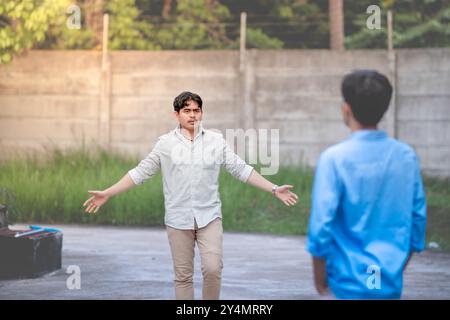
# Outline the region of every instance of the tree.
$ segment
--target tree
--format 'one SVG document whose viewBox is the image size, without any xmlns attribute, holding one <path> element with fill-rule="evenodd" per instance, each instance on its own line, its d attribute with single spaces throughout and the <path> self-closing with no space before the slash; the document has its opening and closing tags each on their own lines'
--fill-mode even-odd
<svg viewBox="0 0 450 320">
<path fill-rule="evenodd" d="M 272 43 L 277 40 L 284 44 L 279 48 L 329 48 L 328 23 L 328 0 L 280 0 L 276 1 L 268 0 L 248 0 L 244 1 L 234 0 L 222 0 L 221 2 L 229 8 L 233 18 L 236 22 L 236 29 L 238 29 L 239 14 L 243 11 L 247 12 L 248 30 L 248 34 L 252 34 L 252 30 L 260 29 L 266 36 L 268 43 Z M 267 47 L 267 44 L 260 43 L 256 48 L 262 48 Z M 231 33 L 236 34 L 236 31 L 231 30 Z"/>
<path fill-rule="evenodd" d="M 104 4 L 102 0 L 79 0 L 70 6 L 64 15 L 60 15 L 51 26 L 49 26 L 45 40 L 34 46 L 39 49 L 87 49 L 100 48 L 102 37 L 102 30 Z M 67 21 L 74 18 L 78 18 L 78 26 L 68 26 Z"/>
<path fill-rule="evenodd" d="M 103 29 L 102 26 L 104 12 L 109 14 L 109 49 L 121 49 L 156 50 L 161 48 L 150 40 L 154 38 L 155 33 L 153 26 L 141 18 L 141 13 L 136 7 L 135 0 L 111 0 L 107 1 L 93 0 L 79 0 L 78 2 L 83 13 L 80 29 L 71 29 L 67 28 L 64 22 L 67 17 L 62 17 L 49 31 L 48 40 L 38 45 L 39 48 L 56 49 L 92 49 L 101 47 Z"/>
<path fill-rule="evenodd" d="M 240 12 L 247 11 L 247 48 L 330 48 L 330 29 L 334 31 L 335 25 L 329 22 L 329 2 L 335 4 L 337 0 L 175 0 L 0 0 L 0 63 L 8 62 L 16 54 L 27 48 L 66 49 L 92 49 L 100 47 L 102 36 L 102 17 L 105 12 L 110 14 L 109 44 L 111 49 L 137 49 L 148 50 L 171 49 L 235 49 L 239 47 Z M 346 48 L 386 48 L 386 11 L 391 8 L 394 13 L 394 46 L 398 48 L 411 47 L 450 46 L 450 0 L 361 0 L 345 2 L 344 15 Z M 368 16 L 365 9 L 374 4 L 382 9 L 382 28 L 373 30 L 367 28 L 366 23 Z M 71 14 L 65 11 L 73 2 L 81 8 L 81 28 L 68 28 L 66 23 Z M 343 21 L 338 17 L 335 21 Z M 342 12 L 337 10 L 339 17 Z"/>
<path fill-rule="evenodd" d="M 284 44 L 283 41 L 277 38 L 269 36 L 260 29 L 258 28 L 247 28 L 246 33 L 246 48 L 271 49 L 278 49 L 282 48 Z"/>
<path fill-rule="evenodd" d="M 199 16 L 191 13 L 195 11 L 199 12 L 195 1 L 190 2 L 161 0 L 136 0 L 137 6 L 142 13 L 143 18 L 150 21 L 156 30 L 158 30 L 156 37 L 152 37 L 151 41 L 155 41 L 164 49 L 207 48 L 208 43 L 203 36 L 199 36 L 193 29 L 197 26 L 205 31 L 197 30 L 198 33 L 203 32 L 204 35 L 220 39 L 220 41 L 210 41 L 217 44 L 210 48 L 219 49 L 235 49 L 239 47 L 240 11 L 238 10 L 231 13 L 228 7 L 227 0 L 205 0 L 199 1 L 204 12 L 203 17 L 209 15 L 209 21 L 198 19 Z M 254 48 L 282 48 L 283 42 L 274 37 L 270 37 L 262 28 L 251 26 L 247 28 L 247 46 Z M 186 34 L 188 30 L 196 35 L 191 41 L 196 41 L 197 45 L 191 43 L 190 47 L 180 38 Z M 235 5 L 241 3 L 245 4 L 247 1 L 234 1 Z M 218 12 L 223 11 L 221 15 Z M 188 26 L 190 23 L 192 27 Z"/>
<path fill-rule="evenodd" d="M 166 19 L 169 18 L 171 10 L 172 4 L 172 0 L 164 0 L 163 5 L 162 14 L 162 18 Z"/>
<path fill-rule="evenodd" d="M 329 0 L 329 9 L 330 31 L 330 48 L 333 50 L 344 50 L 344 17 L 343 0 Z"/>
<path fill-rule="evenodd" d="M 84 5 L 85 19 L 86 27 L 94 32 L 97 44 L 99 44 L 102 42 L 103 24 L 104 0 L 84 0 Z"/>
<path fill-rule="evenodd" d="M 160 28 L 158 32 L 155 40 L 159 42 L 160 46 L 165 49 L 221 49 L 232 45 L 233 41 L 228 38 L 223 24 L 221 21 L 229 17 L 229 10 L 217 1 L 205 0 L 178 0 L 176 8 L 176 16 L 174 20 Z"/>
<path fill-rule="evenodd" d="M 368 0 L 362 0 L 357 3 L 352 2 L 346 3 L 346 14 L 348 31 L 346 41 L 348 48 L 386 48 L 386 13 L 388 9 L 393 10 L 394 15 L 393 42 L 395 47 L 400 48 L 423 47 L 437 47 L 450 46 L 450 0 L 429 0 L 425 1 L 417 0 L 392 0 L 378 1 L 377 5 L 382 9 L 382 28 L 371 30 L 366 27 L 366 20 L 369 14 L 366 14 L 366 8 L 375 2 Z"/>
<path fill-rule="evenodd" d="M 65 16 L 65 11 L 70 3 L 69 0 L 32 0 L 10 1 L 2 0 L 0 3 L 0 63 L 7 63 L 11 61 L 14 55 L 19 53 L 24 50 L 32 48 L 35 44 L 43 41 L 50 26 L 57 21 L 59 17 Z"/>
<path fill-rule="evenodd" d="M 110 0 L 107 6 L 107 10 L 109 11 L 111 16 L 110 21 L 109 38 L 110 40 L 109 49 L 127 49 L 150 50 L 157 50 L 161 48 L 157 41 L 155 41 L 156 33 L 152 24 L 140 19 L 140 12 L 135 5 L 135 0 Z"/>
<path fill-rule="evenodd" d="M 391 8 L 394 12 L 394 45 L 397 47 L 431 47 L 450 46 L 450 0 L 406 1 L 398 1 L 384 1 L 384 8 Z"/>
</svg>

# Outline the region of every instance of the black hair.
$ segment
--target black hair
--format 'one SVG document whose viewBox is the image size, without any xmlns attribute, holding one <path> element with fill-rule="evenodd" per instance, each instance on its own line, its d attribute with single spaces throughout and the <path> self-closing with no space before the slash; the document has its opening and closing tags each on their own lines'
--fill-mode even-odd
<svg viewBox="0 0 450 320">
<path fill-rule="evenodd" d="M 199 108 L 202 109 L 202 100 L 200 96 L 194 93 L 193 93 L 186 91 L 181 93 L 174 99 L 173 105 L 174 109 L 174 110 L 178 112 L 186 106 L 187 106 L 189 101 L 193 101 L 197 103 Z"/>
<path fill-rule="evenodd" d="M 357 70 L 345 76 L 342 82 L 341 91 L 344 99 L 349 105 L 356 120 L 361 124 L 365 126 L 372 126 L 377 125 L 388 108 L 392 94 L 393 89 L 387 77 L 380 73 L 374 70 Z"/>
</svg>

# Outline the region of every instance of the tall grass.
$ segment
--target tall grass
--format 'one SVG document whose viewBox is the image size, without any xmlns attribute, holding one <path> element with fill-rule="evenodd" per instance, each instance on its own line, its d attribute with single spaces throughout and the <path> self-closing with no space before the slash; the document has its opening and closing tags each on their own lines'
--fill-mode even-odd
<svg viewBox="0 0 450 320">
<path fill-rule="evenodd" d="M 53 223 L 83 223 L 125 225 L 153 225 L 162 224 L 163 210 L 162 190 L 160 184 L 160 176 L 155 177 L 151 182 L 134 190 L 111 199 L 97 215 L 89 215 L 85 213 L 82 207 L 83 202 L 89 197 L 87 190 L 101 190 L 116 182 L 126 173 L 128 169 L 136 165 L 136 160 L 103 151 L 93 155 L 84 150 L 72 150 L 65 153 L 58 149 L 54 149 L 46 162 L 39 159 L 37 154 L 20 159 L 13 160 L 3 163 L 0 168 L 0 187 L 9 191 L 14 197 L 13 205 L 15 214 L 9 219 L 17 222 L 27 221 Z"/>
<path fill-rule="evenodd" d="M 113 198 L 95 215 L 85 213 L 82 204 L 89 196 L 87 190 L 102 190 L 116 182 L 130 169 L 136 166 L 140 159 L 136 157 L 127 157 L 103 151 L 92 154 L 83 149 L 72 150 L 64 152 L 58 149 L 52 149 L 46 161 L 42 161 L 38 154 L 30 155 L 25 158 L 12 160 L 0 164 L 0 203 L 6 203 L 12 207 L 10 219 L 14 222 L 100 224 L 111 225 L 146 226 L 163 226 L 164 216 L 164 208 L 161 175 L 158 174 L 144 184 Z M 268 177 L 273 183 L 282 184 L 288 183 L 294 185 L 294 192 L 300 196 L 300 202 L 294 207 L 287 207 L 268 193 L 262 192 L 254 187 L 240 182 L 223 171 L 220 176 L 220 188 L 224 229 L 230 231 L 262 232 L 267 233 L 302 235 L 306 233 L 310 207 L 310 195 L 313 178 L 313 170 L 303 167 L 282 167 L 276 175 Z M 445 249 L 450 249 L 450 180 L 425 179 L 429 213 L 427 241 L 436 241 Z"/>
<path fill-rule="evenodd" d="M 0 165 L 0 187 L 13 195 L 15 200 L 0 198 L 0 202 L 7 203 L 16 209 L 10 220 L 20 222 L 27 221 L 47 223 L 84 223 L 118 225 L 163 226 L 164 208 L 161 175 L 157 174 L 145 183 L 113 198 L 94 215 L 85 213 L 82 207 L 83 202 L 89 197 L 87 190 L 102 190 L 116 182 L 130 169 L 136 166 L 140 159 L 136 157 L 126 157 L 102 151 L 95 155 L 81 149 L 64 152 L 54 148 L 46 161 L 42 161 L 37 154 L 29 155 L 25 158 L 8 161 Z M 220 173 L 220 189 L 225 228 L 230 230 L 272 232 L 297 234 L 305 232 L 309 199 L 309 188 L 312 177 L 309 171 L 300 171 L 296 168 L 284 168 L 279 174 L 273 177 L 273 181 L 280 184 L 288 182 L 296 186 L 296 192 L 301 195 L 301 205 L 289 208 L 269 194 L 238 181 L 225 172 Z"/>
<path fill-rule="evenodd" d="M 450 179 L 440 179 L 425 177 L 424 181 L 427 198 L 428 207 L 427 208 L 428 217 L 427 224 L 427 240 L 438 243 L 443 249 L 450 250 Z"/>
</svg>

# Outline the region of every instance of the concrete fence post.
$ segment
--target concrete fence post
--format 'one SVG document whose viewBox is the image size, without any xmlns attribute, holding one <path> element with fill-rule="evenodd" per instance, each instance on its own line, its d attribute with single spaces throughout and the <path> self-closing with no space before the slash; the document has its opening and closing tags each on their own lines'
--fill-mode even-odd
<svg viewBox="0 0 450 320">
<path fill-rule="evenodd" d="M 109 18 L 108 14 L 104 14 L 103 19 L 103 28 L 102 51 L 101 71 L 100 88 L 99 119 L 98 129 L 100 145 L 107 150 L 110 148 L 111 124 L 110 125 L 111 117 L 111 70 L 110 59 L 108 49 L 108 32 Z"/>
<path fill-rule="evenodd" d="M 246 50 L 246 26 L 247 16 L 246 12 L 242 12 L 241 14 L 240 25 L 240 69 L 241 73 L 245 68 Z"/>
<path fill-rule="evenodd" d="M 388 11 L 387 25 L 387 29 L 388 39 L 387 38 L 388 46 L 388 64 L 389 76 L 391 83 L 393 87 L 393 93 L 389 110 L 387 116 L 388 132 L 392 137 L 396 138 L 398 137 L 397 122 L 397 65 L 397 55 L 394 49 L 392 36 L 393 34 L 393 15 L 391 10 Z"/>
<path fill-rule="evenodd" d="M 243 129 L 255 128 L 255 124 L 256 90 L 256 84 L 255 65 L 257 53 L 258 52 L 254 49 L 246 51 L 245 66 L 244 70 L 239 73 L 239 79 L 240 77 L 239 85 L 240 83 L 239 92 L 239 105 L 240 111 L 239 113 L 240 119 L 239 123 Z"/>
<path fill-rule="evenodd" d="M 255 69 L 255 58 L 257 53 L 256 50 L 251 50 L 249 52 L 246 48 L 246 28 L 247 14 L 244 12 L 241 13 L 240 36 L 239 72 L 239 106 L 240 110 L 239 114 L 240 120 L 239 122 L 241 127 L 245 129 L 255 128 Z"/>
</svg>

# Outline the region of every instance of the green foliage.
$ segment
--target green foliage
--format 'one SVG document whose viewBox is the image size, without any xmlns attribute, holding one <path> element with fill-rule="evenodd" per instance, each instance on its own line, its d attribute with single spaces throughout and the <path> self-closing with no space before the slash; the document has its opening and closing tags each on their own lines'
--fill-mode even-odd
<svg viewBox="0 0 450 320">
<path fill-rule="evenodd" d="M 245 0 L 173 0 L 169 17 L 162 17 L 163 0 L 104 0 L 104 6 L 100 8 L 97 17 L 101 17 L 103 12 L 110 13 L 109 49 L 132 50 L 181 49 L 185 50 L 208 49 L 234 49 L 239 48 L 240 12 L 247 11 L 247 47 L 252 48 L 268 49 L 291 48 L 329 48 L 328 0 Z M 25 49 L 33 48 L 52 49 L 94 49 L 100 46 L 99 30 L 94 30 L 85 22 L 86 0 L 0 0 L 0 63 L 7 63 L 18 53 Z M 362 0 L 358 1 L 344 1 L 346 45 L 347 49 L 360 48 L 386 48 L 386 9 L 392 9 L 394 13 L 394 46 L 398 48 L 417 47 L 435 47 L 450 46 L 450 0 Z M 366 21 L 369 16 L 366 12 L 367 7 L 374 4 L 379 5 L 382 10 L 382 30 L 369 30 L 366 25 Z M 70 4 L 77 4 L 81 9 L 81 29 L 69 29 L 66 24 L 69 15 L 66 10 Z"/>
<path fill-rule="evenodd" d="M 395 32 L 394 42 L 397 47 L 429 47 L 450 46 L 450 1 L 447 1 L 447 7 L 445 7 L 427 10 L 427 6 L 436 3 L 436 1 L 425 1 L 428 4 L 423 6 L 423 10 L 414 15 L 405 13 L 396 13 L 396 23 L 400 25 L 400 30 Z"/>
<path fill-rule="evenodd" d="M 258 47 L 264 48 L 273 46 L 272 39 L 279 39 L 283 44 L 282 48 L 324 48 L 328 47 L 328 25 L 327 0 L 282 0 L 278 1 L 250 0 L 246 1 L 230 0 L 222 0 L 221 2 L 228 6 L 233 17 L 235 17 L 236 25 L 235 27 L 238 31 L 239 25 L 239 14 L 244 11 L 247 12 L 248 29 L 258 30 L 267 35 L 266 42 L 258 42 Z"/>
<path fill-rule="evenodd" d="M 219 3 L 209 8 L 206 0 L 177 0 L 176 15 L 175 20 L 172 20 L 168 28 L 163 28 L 158 32 L 157 39 L 164 49 L 220 49 L 232 45 L 232 41 L 227 36 L 223 25 L 220 21 L 229 18 L 229 12 L 227 8 Z M 165 21 L 164 25 L 168 25 Z"/>
<path fill-rule="evenodd" d="M 35 43 L 42 42 L 45 38 L 50 25 L 51 25 L 60 17 L 65 15 L 65 10 L 69 4 L 69 0 L 24 0 L 16 1 L 0 0 L 0 64 L 10 62 L 15 54 L 19 53 L 24 49 L 31 49 Z"/>
<path fill-rule="evenodd" d="M 109 34 L 109 49 L 119 49 L 154 50 L 162 48 L 158 44 L 151 41 L 151 38 L 155 33 L 153 26 L 148 22 L 140 20 L 140 12 L 135 5 L 135 0 L 110 0 L 106 9 L 110 12 L 111 19 Z"/>
<path fill-rule="evenodd" d="M 162 49 L 184 49 L 188 50 L 203 49 L 226 49 L 236 48 L 239 41 L 238 34 L 234 34 L 232 39 L 226 29 L 227 22 L 230 18 L 230 10 L 218 1 L 196 0 L 177 0 L 171 18 L 166 20 L 160 19 L 148 19 L 141 14 L 141 10 L 146 11 L 149 7 L 154 8 L 158 6 L 156 0 L 141 0 L 137 2 L 142 8 L 137 7 L 135 0 L 108 0 L 100 10 L 110 14 L 109 42 L 109 49 L 157 50 Z M 66 10 L 71 3 L 69 0 L 28 0 L 12 1 L 0 0 L 0 23 L 2 27 L 0 31 L 0 61 L 4 63 L 11 61 L 13 55 L 25 48 L 56 49 L 92 49 L 99 46 L 99 40 L 91 26 L 87 25 L 85 17 L 86 9 L 86 2 L 82 0 L 75 2 L 81 9 L 81 28 L 77 29 L 67 27 L 66 23 L 69 16 Z M 249 28 L 248 37 L 250 48 L 279 48 L 284 44 L 277 39 L 269 36 L 259 28 Z M 239 29 L 239 23 L 234 25 Z"/>
<path fill-rule="evenodd" d="M 283 47 L 283 42 L 277 38 L 271 37 L 266 34 L 260 29 L 248 28 L 246 32 L 246 39 L 248 48 L 269 49 L 279 49 Z"/>
<path fill-rule="evenodd" d="M 101 11 L 108 13 L 110 17 L 109 28 L 109 49 L 116 50 L 124 50 L 128 49 L 143 50 L 156 50 L 161 48 L 147 39 L 153 37 L 154 31 L 153 26 L 147 22 L 142 20 L 140 16 L 140 12 L 135 4 L 135 0 L 108 0 Z M 71 29 L 66 27 L 67 15 L 60 18 L 54 26 L 49 31 L 49 36 L 48 41 L 38 46 L 39 48 L 58 49 L 92 49 L 101 46 L 94 31 L 85 21 L 84 16 L 86 10 L 84 1 L 78 1 L 83 14 L 80 29 Z"/>
<path fill-rule="evenodd" d="M 329 44 L 328 28 L 328 22 L 327 1 L 289 0 L 283 0 L 278 2 L 279 4 L 277 10 L 281 22 L 278 34 L 274 34 L 267 30 L 267 32 L 284 40 L 287 48 L 328 48 Z"/>
<path fill-rule="evenodd" d="M 57 16 L 53 24 L 49 26 L 46 38 L 43 42 L 36 43 L 34 47 L 40 49 L 93 49 L 97 44 L 96 33 L 83 22 L 82 18 L 80 23 L 80 28 L 71 28 L 67 27 L 67 22 L 71 15 L 67 14 Z M 83 12 L 80 8 L 81 14 Z M 80 16 L 83 18 L 83 15 Z"/>
<path fill-rule="evenodd" d="M 443 47 L 450 46 L 450 0 L 387 0 L 375 2 L 370 0 L 362 0 L 357 2 L 346 2 L 345 12 L 346 18 L 346 47 L 350 49 L 357 48 L 387 48 L 387 25 L 386 27 L 387 15 L 386 13 L 388 9 L 393 10 L 394 16 L 394 22 L 393 43 L 395 48 L 428 47 Z M 378 4 L 382 10 L 382 30 L 369 30 L 366 26 L 366 21 L 369 15 L 365 13 L 365 9 L 372 4 Z M 359 12 L 359 14 L 354 15 L 355 12 Z"/>
</svg>

